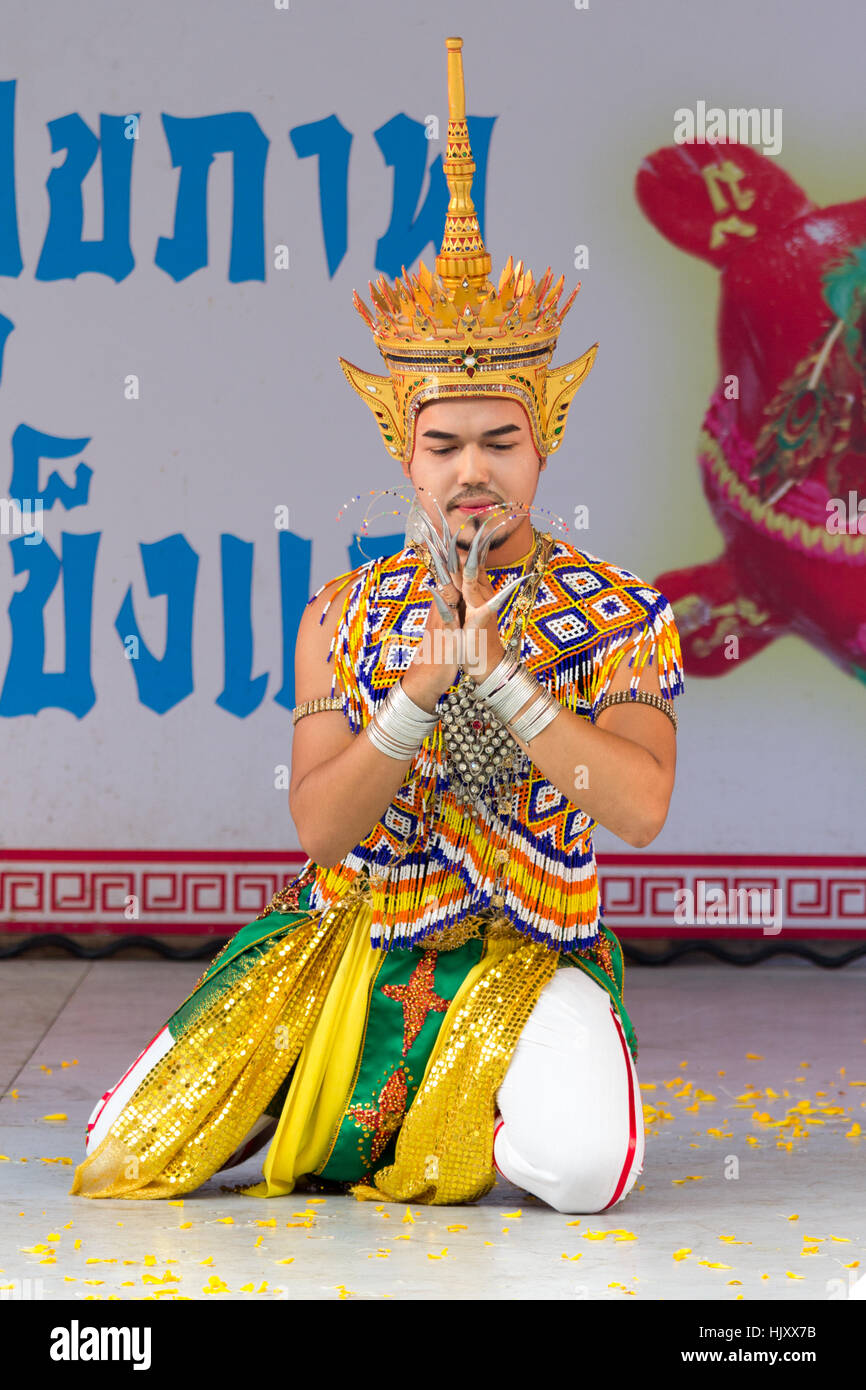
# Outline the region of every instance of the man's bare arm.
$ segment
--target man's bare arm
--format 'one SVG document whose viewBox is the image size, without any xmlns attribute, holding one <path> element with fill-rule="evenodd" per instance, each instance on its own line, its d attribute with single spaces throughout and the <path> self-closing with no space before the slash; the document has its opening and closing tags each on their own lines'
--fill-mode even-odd
<svg viewBox="0 0 866 1390">
<path fill-rule="evenodd" d="M 365 735 L 351 732 L 345 715 L 339 710 L 324 710 L 302 717 L 294 727 L 289 807 L 304 850 L 314 862 L 327 868 L 335 865 L 370 833 L 387 809 L 404 780 L 413 758 L 395 759 L 379 751 Z M 295 656 L 296 704 L 329 694 L 333 667 L 326 657 L 342 611 L 345 594 L 338 596 L 320 627 L 319 618 L 335 586 L 329 585 L 316 601 L 305 609 L 299 628 Z M 414 692 L 417 686 L 407 671 L 402 678 L 404 688 L 415 702 L 432 712 L 436 701 Z"/>
<path fill-rule="evenodd" d="M 676 759 L 676 734 L 667 714 L 643 702 L 614 704 L 604 709 L 593 726 L 584 716 L 563 707 L 563 711 L 528 745 L 516 739 L 540 772 L 573 803 L 630 845 L 643 848 L 658 835 L 666 819 L 675 779 Z M 609 691 L 628 690 L 632 673 L 624 656 L 610 682 Z M 644 665 L 638 689 L 661 695 L 656 666 Z M 585 785 L 579 785 L 576 770 L 580 768 Z"/>
</svg>

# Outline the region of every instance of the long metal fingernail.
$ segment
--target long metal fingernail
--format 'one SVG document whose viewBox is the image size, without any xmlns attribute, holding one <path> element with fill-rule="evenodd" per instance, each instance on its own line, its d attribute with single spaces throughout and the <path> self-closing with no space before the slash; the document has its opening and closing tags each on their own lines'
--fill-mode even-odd
<svg viewBox="0 0 866 1390">
<path fill-rule="evenodd" d="M 450 539 L 447 567 L 449 571 L 452 575 L 459 575 L 460 569 L 458 561 L 457 542 L 458 533 L 456 530 L 454 534 Z"/>
<path fill-rule="evenodd" d="M 479 527 L 476 531 L 472 541 L 468 555 L 464 565 L 463 574 L 465 578 L 471 581 L 477 579 L 478 565 L 478 551 L 479 543 L 482 532 L 482 527 Z"/>
<path fill-rule="evenodd" d="M 440 504 L 439 505 L 438 499 L 434 497 L 434 502 L 439 512 L 442 523 L 442 538 L 443 546 L 447 547 L 450 540 L 450 530 L 447 519 Z"/>
<path fill-rule="evenodd" d="M 526 575 L 511 581 L 495 594 L 484 606 L 489 613 L 496 613 L 502 606 L 511 593 L 522 583 L 532 576 Z"/>
<path fill-rule="evenodd" d="M 433 597 L 443 621 L 449 624 L 453 624 L 456 620 L 455 614 L 438 591 L 434 589 Z"/>
<path fill-rule="evenodd" d="M 508 519 L 507 517 L 489 530 L 485 530 L 486 523 L 490 518 L 492 511 L 487 513 L 475 533 L 464 568 L 464 574 L 471 580 L 476 579 L 479 566 L 484 564 L 491 537 Z"/>
<path fill-rule="evenodd" d="M 439 582 L 446 586 L 452 583 L 451 578 L 438 551 L 431 546 L 430 552 L 433 563 Z"/>
<path fill-rule="evenodd" d="M 438 535 L 426 516 L 422 514 L 418 519 L 417 523 L 417 527 L 423 541 L 432 552 L 438 545 Z"/>
<path fill-rule="evenodd" d="M 486 561 L 487 555 L 493 535 L 501 526 L 506 524 L 512 518 L 506 517 L 489 531 L 484 533 L 484 538 L 481 547 L 479 557 L 479 564 L 484 565 Z"/>
</svg>

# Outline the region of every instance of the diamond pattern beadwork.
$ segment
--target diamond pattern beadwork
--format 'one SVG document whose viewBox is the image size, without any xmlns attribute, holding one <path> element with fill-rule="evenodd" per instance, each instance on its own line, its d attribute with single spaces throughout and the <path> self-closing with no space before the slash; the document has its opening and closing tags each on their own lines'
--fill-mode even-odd
<svg viewBox="0 0 866 1390">
<path fill-rule="evenodd" d="M 364 870 L 371 872 L 372 943 L 383 949 L 417 944 L 470 912 L 499 907 L 520 933 L 562 951 L 594 942 L 598 937 L 601 909 L 592 837 L 595 821 L 551 785 L 508 734 L 508 743 L 484 706 L 482 727 L 458 730 L 455 714 L 468 712 L 459 680 L 439 702 L 440 722 L 422 744 L 386 814 L 338 866 L 318 869 L 310 902 L 313 907 L 328 905 Z M 534 533 L 544 541 L 541 577 L 528 609 L 517 626 L 518 603 L 530 588 L 517 589 L 497 615 L 503 646 L 511 645 L 528 671 L 570 711 L 590 720 L 623 659 L 632 667 L 631 688 L 634 692 L 645 664 L 656 662 L 662 695 L 670 699 L 684 689 L 679 637 L 668 599 L 637 576 L 545 533 Z M 328 658 L 333 660 L 332 695 L 340 694 L 351 731 L 361 732 L 409 662 L 432 599 L 433 575 L 419 543 L 393 556 L 371 561 L 342 577 L 343 608 Z M 486 567 L 494 592 L 532 561 L 522 566 Z M 481 752 L 494 756 L 494 770 L 481 786 Z M 496 859 L 506 849 L 507 863 Z"/>
</svg>

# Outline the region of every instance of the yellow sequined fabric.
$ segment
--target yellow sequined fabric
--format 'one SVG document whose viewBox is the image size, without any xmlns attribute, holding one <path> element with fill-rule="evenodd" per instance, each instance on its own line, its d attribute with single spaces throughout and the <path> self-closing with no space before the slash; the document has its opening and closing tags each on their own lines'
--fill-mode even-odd
<svg viewBox="0 0 866 1390">
<path fill-rule="evenodd" d="M 262 961 L 225 995 L 212 1001 L 181 1040 L 150 1070 L 94 1152 L 76 1170 L 70 1194 L 91 1197 L 158 1198 L 192 1192 L 219 1169 L 248 1133 L 291 1068 L 324 1001 L 352 931 L 357 904 L 349 899 L 321 913 L 313 913 L 262 957 Z"/>
<path fill-rule="evenodd" d="M 181 1039 L 148 1073 L 94 1152 L 76 1170 L 71 1194 L 93 1197 L 159 1198 L 191 1193 L 215 1173 L 242 1142 L 295 1062 L 300 1061 L 264 1166 L 264 1182 L 246 1190 L 262 1197 L 289 1194 L 300 1175 L 313 1172 L 326 1159 L 333 1128 L 340 1122 L 363 1040 L 369 981 L 381 956 L 369 942 L 370 908 L 363 892 L 349 892 L 333 908 L 313 912 L 265 952 L 260 961 L 225 994 L 206 1005 Z M 352 1190 L 358 1198 L 448 1205 L 475 1201 L 495 1185 L 492 1150 L 495 1098 L 521 1032 L 543 988 L 563 961 L 559 953 L 518 933 L 506 916 L 486 909 L 439 933 L 430 949 L 453 950 L 474 935 L 484 938 L 483 957 L 468 973 L 445 1013 L 418 1091 L 399 1132 L 394 1162 L 373 1174 L 374 1187 L 357 1184 Z"/>
<path fill-rule="evenodd" d="M 395 1162 L 373 1174 L 374 1186 L 359 1184 L 350 1189 L 358 1199 L 440 1205 L 462 1204 L 480 1199 L 496 1182 L 492 1159 L 495 1100 L 522 1030 L 542 990 L 555 973 L 559 960 L 557 951 L 525 939 L 502 914 L 487 923 L 485 953 L 476 967 L 470 971 L 448 1010 L 416 1096 L 402 1124 L 397 1141 Z"/>
</svg>

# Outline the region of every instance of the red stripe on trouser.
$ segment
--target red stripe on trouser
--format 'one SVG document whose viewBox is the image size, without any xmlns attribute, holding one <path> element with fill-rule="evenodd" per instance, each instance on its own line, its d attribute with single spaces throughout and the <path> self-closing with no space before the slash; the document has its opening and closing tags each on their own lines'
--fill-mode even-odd
<svg viewBox="0 0 866 1390">
<path fill-rule="evenodd" d="M 629 1174 L 636 1148 L 637 1132 L 635 1098 L 633 1074 L 626 1042 L 621 1026 L 612 1007 L 610 1012 L 616 1026 L 623 1051 L 628 1080 L 629 1102 L 629 1138 L 625 1161 L 612 1198 L 603 1210 L 614 1204 L 619 1197 Z M 505 1121 L 501 1119 L 494 1129 L 493 1144 L 493 1164 L 496 1170 L 501 1176 L 505 1177 L 495 1160 L 495 1144 L 498 1133 Z"/>
<path fill-rule="evenodd" d="M 628 1176 L 636 1147 L 637 1131 L 633 1074 L 627 1044 L 620 1024 L 612 1007 L 610 1011 L 614 1020 L 621 1043 L 628 1077 L 629 1099 L 629 1139 L 626 1157 L 618 1182 L 611 1200 L 602 1210 L 614 1204 L 620 1196 Z"/>
<path fill-rule="evenodd" d="M 496 1138 L 505 1121 L 501 1119 L 494 1129 L 493 1142 L 493 1164 L 495 1169 L 501 1176 L 505 1177 L 495 1160 L 495 1146 Z"/>
<path fill-rule="evenodd" d="M 87 1125 L 86 1130 L 87 1135 L 98 1123 L 101 1115 L 106 1105 L 114 1094 L 138 1064 L 145 1056 L 165 1030 L 163 1027 L 127 1069 L 123 1075 L 110 1090 L 103 1094 L 102 1098 L 103 1102 L 93 1122 Z"/>
</svg>

